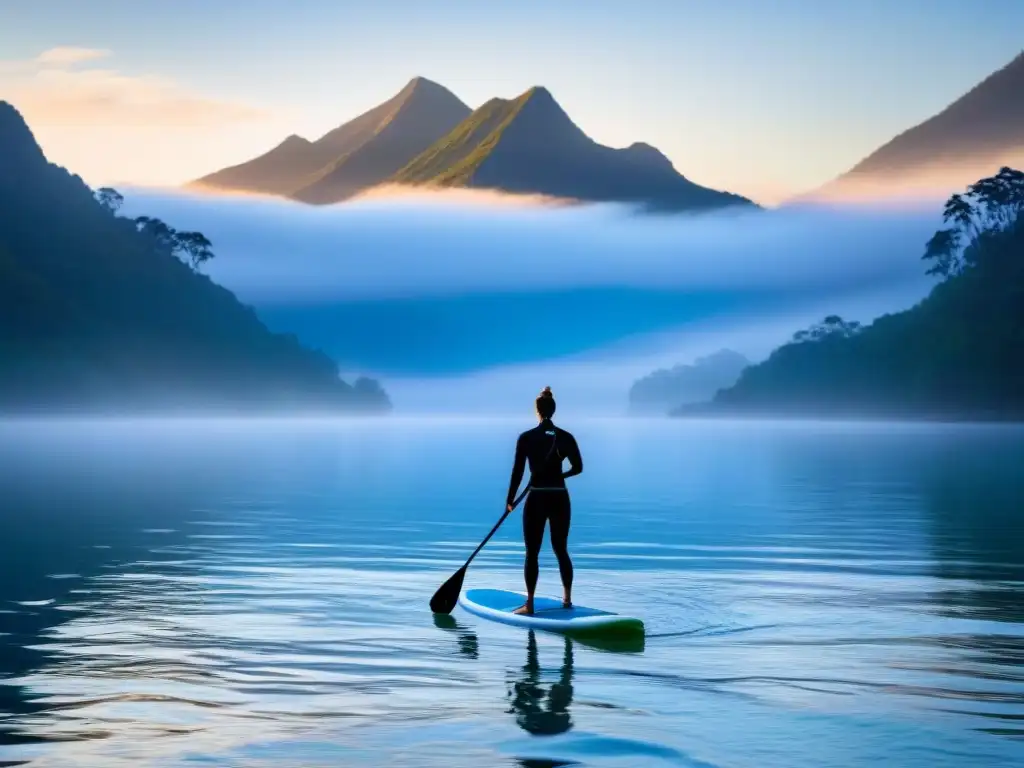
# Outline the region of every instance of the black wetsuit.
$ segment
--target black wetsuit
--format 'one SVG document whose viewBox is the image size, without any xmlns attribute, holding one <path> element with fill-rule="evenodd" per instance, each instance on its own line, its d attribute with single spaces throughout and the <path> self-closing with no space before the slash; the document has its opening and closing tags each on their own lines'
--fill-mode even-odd
<svg viewBox="0 0 1024 768">
<path fill-rule="evenodd" d="M 538 555 L 543 541 L 545 524 L 550 523 L 551 544 L 558 561 L 562 583 L 567 590 L 572 584 L 573 570 L 567 547 L 571 515 L 571 505 L 564 479 L 582 472 L 583 464 L 578 446 L 572 434 L 554 425 L 551 420 L 545 419 L 537 427 L 522 433 L 518 438 L 507 503 L 512 505 L 528 462 L 531 474 L 529 483 L 530 489 L 523 511 L 523 531 L 526 550 L 525 577 L 528 590 L 532 595 L 539 573 Z M 570 461 L 570 470 L 563 472 L 562 466 L 564 458 Z"/>
</svg>

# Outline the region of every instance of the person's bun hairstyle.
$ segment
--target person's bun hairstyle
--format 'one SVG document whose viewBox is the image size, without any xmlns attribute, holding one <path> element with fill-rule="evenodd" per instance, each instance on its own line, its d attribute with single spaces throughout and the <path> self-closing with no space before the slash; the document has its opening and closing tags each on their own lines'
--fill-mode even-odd
<svg viewBox="0 0 1024 768">
<path fill-rule="evenodd" d="M 546 386 L 541 392 L 539 396 L 536 398 L 535 405 L 538 415 L 543 419 L 550 419 L 553 415 L 556 408 L 556 404 L 550 386 Z"/>
</svg>

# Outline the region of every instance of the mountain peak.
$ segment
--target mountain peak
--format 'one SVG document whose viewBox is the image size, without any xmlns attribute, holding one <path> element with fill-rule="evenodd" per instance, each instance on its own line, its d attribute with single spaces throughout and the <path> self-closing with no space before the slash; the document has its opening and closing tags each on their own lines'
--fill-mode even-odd
<svg viewBox="0 0 1024 768">
<path fill-rule="evenodd" d="M 410 95 L 414 93 L 429 92 L 439 92 L 450 93 L 450 91 L 442 85 L 436 82 L 422 76 L 415 76 L 409 80 L 399 93 L 401 94 Z"/>
<path fill-rule="evenodd" d="M 582 140 L 590 141 L 553 96 L 549 90 L 542 86 L 534 86 L 508 104 L 516 111 L 515 122 L 507 128 L 504 137 L 505 142 L 521 140 L 528 144 L 533 141 L 534 135 L 545 135 L 549 141 L 564 141 L 575 142 Z"/>
<path fill-rule="evenodd" d="M 893 137 L 846 172 L 817 190 L 798 199 L 823 199 L 848 196 L 882 199 L 890 197 L 947 195 L 1004 165 L 1017 165 L 1024 157 L 1024 101 L 1019 97 L 1024 90 L 1024 51 L 1010 62 L 990 74 L 965 93 L 933 116 Z"/>
<path fill-rule="evenodd" d="M 685 177 L 676 170 L 671 160 L 657 148 L 645 142 L 635 142 L 620 151 L 622 156 L 638 167 L 660 172 L 667 172 Z"/>
<path fill-rule="evenodd" d="M 401 91 L 386 102 L 340 127 L 317 142 L 328 151 L 320 170 L 306 177 L 305 183 L 290 192 L 290 196 L 301 201 L 320 204 L 338 202 L 386 180 L 461 122 L 472 110 L 444 86 L 420 76 L 411 79 Z"/>
<path fill-rule="evenodd" d="M 292 134 L 266 153 L 244 163 L 219 170 L 198 180 L 202 186 L 275 194 L 314 203 L 338 202 L 367 187 L 382 182 L 457 125 L 472 111 L 445 87 L 422 76 L 415 76 L 392 97 L 358 116 L 332 129 L 314 141 Z"/>
<path fill-rule="evenodd" d="M 524 95 L 529 100 L 539 102 L 548 102 L 557 105 L 557 102 L 549 90 L 544 86 L 537 85 L 530 88 Z"/>
<path fill-rule="evenodd" d="M 645 142 L 634 142 L 626 149 L 637 152 L 653 153 L 660 156 L 663 156 L 658 149 Z"/>
<path fill-rule="evenodd" d="M 534 86 L 511 99 L 492 98 L 389 179 L 392 183 L 438 187 L 467 187 L 498 190 L 513 194 L 539 194 L 568 200 L 636 203 L 666 210 L 693 210 L 751 203 L 746 199 L 693 184 L 675 170 L 669 160 L 651 145 L 638 143 L 621 150 L 598 144 L 577 126 L 545 86 Z"/>
<path fill-rule="evenodd" d="M 519 103 L 521 114 L 528 115 L 530 120 L 538 119 L 555 120 L 559 122 L 572 123 L 571 119 L 547 88 L 543 86 L 533 86 L 510 103 Z"/>
<path fill-rule="evenodd" d="M 309 140 L 297 134 L 291 134 L 282 141 L 280 146 L 303 146 L 311 144 Z"/>
<path fill-rule="evenodd" d="M 0 167 L 6 171 L 25 167 L 31 163 L 45 163 L 46 159 L 30 128 L 19 111 L 11 103 L 0 100 Z"/>
</svg>

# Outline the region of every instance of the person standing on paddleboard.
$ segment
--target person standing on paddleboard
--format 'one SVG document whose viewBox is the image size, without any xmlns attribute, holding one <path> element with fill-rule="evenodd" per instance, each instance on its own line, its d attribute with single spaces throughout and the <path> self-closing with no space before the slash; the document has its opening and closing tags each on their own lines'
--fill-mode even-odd
<svg viewBox="0 0 1024 768">
<path fill-rule="evenodd" d="M 563 607 L 571 608 L 573 568 L 567 547 L 572 505 L 564 479 L 582 473 L 583 463 L 577 443 L 572 434 L 554 425 L 552 421 L 556 406 L 550 386 L 545 388 L 534 402 L 539 425 L 518 436 L 506 509 L 510 513 L 528 461 L 531 474 L 523 514 L 523 531 L 526 554 L 524 573 L 527 592 L 527 602 L 513 613 L 532 614 L 534 610 L 534 596 L 539 574 L 539 553 L 543 541 L 545 525 L 549 523 L 551 545 L 557 558 L 563 589 Z M 562 469 L 565 458 L 571 463 L 568 472 Z"/>
</svg>

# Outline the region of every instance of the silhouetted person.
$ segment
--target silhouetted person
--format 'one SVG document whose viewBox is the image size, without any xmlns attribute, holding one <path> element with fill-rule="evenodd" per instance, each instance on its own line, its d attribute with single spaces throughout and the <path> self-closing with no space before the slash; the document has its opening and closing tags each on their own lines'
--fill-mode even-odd
<svg viewBox="0 0 1024 768">
<path fill-rule="evenodd" d="M 573 654 L 572 639 L 564 637 L 565 643 L 563 661 L 559 671 L 559 678 L 546 692 L 541 683 L 541 668 L 539 664 L 537 643 L 535 633 L 530 629 L 528 637 L 527 659 L 520 678 L 512 682 L 508 692 L 510 704 L 509 712 L 514 713 L 519 726 L 533 735 L 554 735 L 566 732 L 573 726 L 570 711 L 573 698 Z"/>
<path fill-rule="evenodd" d="M 507 510 L 511 509 L 528 460 L 531 474 L 528 493 L 523 512 L 523 528 L 526 557 L 524 571 L 527 593 L 527 602 L 514 613 L 532 614 L 534 609 L 534 596 L 539 573 L 539 553 L 543 540 L 545 524 L 550 522 L 550 536 L 551 544 L 558 561 L 563 590 L 563 607 L 570 608 L 573 570 L 567 547 L 571 513 L 570 498 L 564 480 L 583 471 L 583 464 L 578 446 L 572 434 L 554 425 L 551 420 L 556 406 L 550 387 L 546 387 L 535 400 L 536 413 L 540 422 L 537 427 L 522 433 L 517 440 L 514 463 L 507 500 Z M 569 459 L 570 470 L 562 472 L 563 459 Z"/>
</svg>

